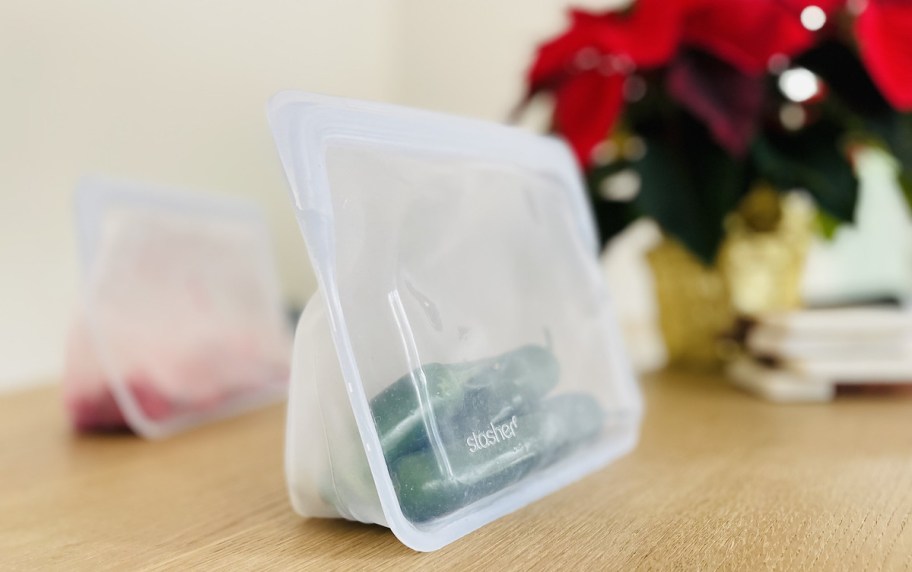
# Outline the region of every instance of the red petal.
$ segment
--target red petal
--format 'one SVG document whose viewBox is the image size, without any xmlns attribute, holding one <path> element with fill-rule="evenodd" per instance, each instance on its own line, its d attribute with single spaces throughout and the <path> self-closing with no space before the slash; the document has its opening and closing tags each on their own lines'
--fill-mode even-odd
<svg viewBox="0 0 912 572">
<path fill-rule="evenodd" d="M 595 47 L 595 35 L 590 25 L 580 25 L 574 18 L 574 22 L 568 30 L 559 36 L 541 45 L 538 49 L 537 54 L 532 66 L 527 73 L 527 81 L 531 91 L 537 91 L 554 87 L 574 72 L 574 62 L 579 52 L 588 47 Z"/>
<path fill-rule="evenodd" d="M 912 37 L 912 3 L 895 1 L 888 2 L 872 0 L 869 5 L 858 17 L 856 27 L 862 57 L 869 72 L 887 100 L 896 108 L 902 111 L 912 111 Z"/>
<path fill-rule="evenodd" d="M 593 71 L 577 75 L 558 90 L 554 115 L 557 129 L 568 141 L 576 154 L 581 165 L 586 166 L 590 164 L 593 149 L 607 137 L 622 109 L 624 76 L 616 74 L 605 75 L 597 71 Z"/>
<path fill-rule="evenodd" d="M 685 53 L 678 57 L 669 69 L 666 80 L 669 94 L 706 124 L 716 141 L 733 156 L 744 156 L 756 132 L 764 104 L 763 76 L 748 75 L 721 61 L 701 53 Z"/>
<path fill-rule="evenodd" d="M 640 67 L 656 67 L 666 64 L 679 47 L 683 12 L 683 3 L 679 1 L 659 0 L 638 0 L 625 12 L 614 11 L 601 14 L 595 14 L 582 11 L 573 11 L 574 22 L 592 26 L 595 31 L 598 46 L 603 52 L 627 56 L 633 64 Z"/>
<path fill-rule="evenodd" d="M 703 49 L 735 66 L 745 73 L 758 74 L 765 72 L 771 57 L 777 54 L 792 56 L 811 46 L 815 36 L 801 24 L 799 13 L 775 0 L 691 0 L 692 7 L 689 11 L 684 25 L 683 38 L 684 43 Z"/>
<path fill-rule="evenodd" d="M 619 73 L 625 73 L 635 66 L 652 67 L 664 65 L 676 51 L 680 38 L 681 10 L 679 1 L 669 3 L 665 0 L 639 0 L 630 10 L 623 12 L 594 13 L 577 10 L 571 11 L 571 25 L 566 32 L 540 46 L 534 62 L 527 75 L 527 79 L 531 92 L 554 88 L 574 74 L 587 72 L 591 67 L 600 66 Z M 581 58 L 581 53 L 590 49 L 588 57 L 590 65 L 586 66 L 586 57 Z"/>
</svg>

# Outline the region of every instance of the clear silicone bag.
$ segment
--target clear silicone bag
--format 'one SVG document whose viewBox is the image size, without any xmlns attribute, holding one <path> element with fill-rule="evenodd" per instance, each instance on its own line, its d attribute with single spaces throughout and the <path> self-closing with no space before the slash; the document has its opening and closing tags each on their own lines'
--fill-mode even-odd
<svg viewBox="0 0 912 572">
<path fill-rule="evenodd" d="M 636 445 L 642 401 L 625 354 L 597 260 L 597 242 L 592 218 L 571 153 L 556 140 L 497 125 L 395 107 L 284 92 L 272 100 L 268 113 L 320 288 L 302 315 L 296 332 L 288 412 L 286 468 L 292 504 L 302 516 L 339 517 L 389 526 L 404 544 L 418 550 L 434 550 L 599 468 Z"/>
<path fill-rule="evenodd" d="M 88 431 L 130 429 L 147 438 L 162 437 L 193 426 L 281 400 L 286 395 L 290 362 L 291 334 L 280 297 L 268 228 L 260 211 L 253 205 L 238 199 L 169 192 L 141 185 L 93 178 L 82 180 L 76 194 L 77 227 L 83 274 L 82 302 L 70 333 L 64 377 L 65 402 L 75 429 Z"/>
</svg>

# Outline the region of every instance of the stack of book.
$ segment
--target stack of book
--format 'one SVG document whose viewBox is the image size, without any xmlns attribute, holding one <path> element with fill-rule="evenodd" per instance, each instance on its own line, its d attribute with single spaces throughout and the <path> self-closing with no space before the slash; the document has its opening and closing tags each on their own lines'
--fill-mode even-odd
<svg viewBox="0 0 912 572">
<path fill-rule="evenodd" d="M 737 385 L 768 399 L 776 401 L 826 401 L 832 399 L 839 388 L 899 388 L 906 385 L 912 390 L 912 313 L 904 308 L 884 306 L 880 307 L 854 307 L 804 310 L 763 316 L 746 322 L 740 340 L 744 351 L 728 367 L 729 378 Z"/>
</svg>

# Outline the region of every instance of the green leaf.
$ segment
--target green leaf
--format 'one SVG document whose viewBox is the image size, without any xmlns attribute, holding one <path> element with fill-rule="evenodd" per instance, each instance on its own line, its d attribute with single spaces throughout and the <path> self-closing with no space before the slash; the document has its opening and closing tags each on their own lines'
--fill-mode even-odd
<svg viewBox="0 0 912 572">
<path fill-rule="evenodd" d="M 593 206 L 596 222 L 598 228 L 601 247 L 604 249 L 610 241 L 613 238 L 625 229 L 637 216 L 629 203 L 614 201 L 596 199 Z"/>
<path fill-rule="evenodd" d="M 634 165 L 641 178 L 641 189 L 634 202 L 640 212 L 655 219 L 665 231 L 679 239 L 704 263 L 712 264 L 724 236 L 724 219 L 745 193 L 748 185 L 743 162 L 734 158 L 716 144 L 705 127 L 689 115 L 680 114 L 666 131 L 645 135 L 647 149 L 643 158 Z"/>
<path fill-rule="evenodd" d="M 858 193 L 858 181 L 846 154 L 842 149 L 841 140 L 842 131 L 837 125 L 822 121 L 793 133 L 771 134 L 757 139 L 752 150 L 752 157 L 759 176 L 779 188 L 784 190 L 800 188 L 809 192 L 816 200 L 820 208 L 841 222 L 853 222 Z"/>
<path fill-rule="evenodd" d="M 898 178 L 901 190 L 906 201 L 911 210 L 912 208 L 912 171 L 908 170 L 903 170 L 900 174 Z"/>
<path fill-rule="evenodd" d="M 883 115 L 891 111 L 891 106 L 882 95 L 855 51 L 846 44 L 831 38 L 821 42 L 797 58 L 796 63 L 809 69 L 824 79 L 836 97 L 853 112 L 868 117 Z"/>
<path fill-rule="evenodd" d="M 899 182 L 908 201 L 912 207 L 912 118 L 907 114 L 897 113 L 882 95 L 855 51 L 844 43 L 834 40 L 825 40 L 799 57 L 795 62 L 808 68 L 823 78 L 838 101 L 835 105 L 840 108 L 843 122 L 881 140 L 900 165 Z"/>
<path fill-rule="evenodd" d="M 903 191 L 904 197 L 912 208 L 912 115 L 897 113 L 893 113 L 886 117 L 882 117 L 879 121 L 869 121 L 870 128 L 883 139 L 889 153 L 895 158 L 899 165 L 898 181 Z"/>
<path fill-rule="evenodd" d="M 817 226 L 823 236 L 828 240 L 832 240 L 835 236 L 837 230 L 840 225 L 840 221 L 822 211 L 818 211 L 816 218 Z"/>
<path fill-rule="evenodd" d="M 596 167 L 586 173 L 586 181 L 590 201 L 593 209 L 600 240 L 600 244 L 602 248 L 606 247 L 609 241 L 626 228 L 637 216 L 630 203 L 605 199 L 602 195 L 601 186 L 606 179 L 630 167 L 629 161 L 619 160 L 612 163 Z"/>
</svg>

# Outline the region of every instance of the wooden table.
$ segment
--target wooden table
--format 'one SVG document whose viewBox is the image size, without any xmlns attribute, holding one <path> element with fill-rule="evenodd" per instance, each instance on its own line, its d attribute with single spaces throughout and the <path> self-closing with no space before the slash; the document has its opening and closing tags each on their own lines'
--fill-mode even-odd
<svg viewBox="0 0 912 572">
<path fill-rule="evenodd" d="M 339 521 L 298 519 L 288 506 L 282 470 L 283 408 L 275 407 L 159 442 L 145 442 L 131 436 L 75 437 L 68 432 L 55 388 L 0 397 L 0 569 L 353 569 L 458 569 L 462 570 L 688 568 L 756 569 L 912 568 L 912 398 L 847 397 L 826 405 L 777 406 L 758 401 L 709 376 L 661 374 L 645 381 L 648 408 L 641 444 L 634 453 L 602 471 L 550 497 L 490 525 L 438 552 L 420 555 L 403 546 L 384 528 Z"/>
</svg>

